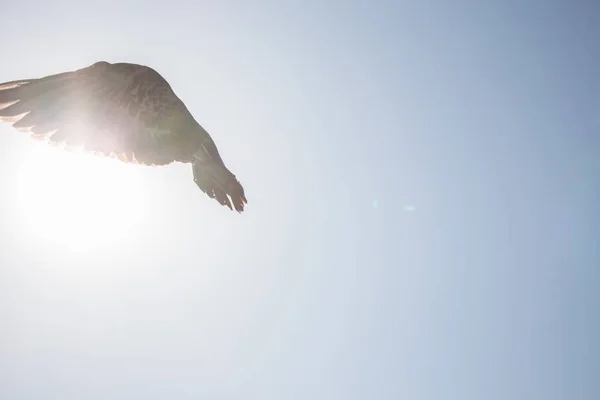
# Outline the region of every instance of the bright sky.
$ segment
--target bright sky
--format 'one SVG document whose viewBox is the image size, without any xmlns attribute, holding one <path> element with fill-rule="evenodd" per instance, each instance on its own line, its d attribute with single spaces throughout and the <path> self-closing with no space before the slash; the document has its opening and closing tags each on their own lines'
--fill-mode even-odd
<svg viewBox="0 0 600 400">
<path fill-rule="evenodd" d="M 241 216 L 207 198 L 193 183 L 191 167 L 181 164 L 160 168 L 133 167 L 40 145 L 3 123 L 0 127 L 0 396 L 7 400 L 124 399 L 230 399 L 591 400 L 600 398 L 600 289 L 600 179 L 600 8 L 595 1 L 381 1 L 377 2 L 265 1 L 119 1 L 114 3 L 17 1 L 2 5 L 0 81 L 35 77 L 80 68 L 99 60 L 136 62 L 157 68 L 215 140 L 226 163 L 245 186 L 249 205 Z"/>
</svg>

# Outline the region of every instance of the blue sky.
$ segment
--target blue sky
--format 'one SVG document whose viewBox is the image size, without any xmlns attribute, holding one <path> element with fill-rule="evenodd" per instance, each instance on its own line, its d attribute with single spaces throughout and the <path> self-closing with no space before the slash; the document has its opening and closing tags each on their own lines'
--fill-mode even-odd
<svg viewBox="0 0 600 400">
<path fill-rule="evenodd" d="M 40 76 L 83 67 L 99 60 L 136 62 L 157 68 L 215 140 L 226 163 L 245 185 L 249 205 L 241 217 L 205 197 L 193 183 L 189 166 L 130 168 L 105 161 L 85 161 L 39 145 L 6 125 L 0 126 L 0 178 L 6 194 L 0 197 L 0 397 L 4 399 L 309 399 L 597 399 L 600 395 L 599 245 L 600 53 L 600 8 L 593 1 L 531 1 L 494 2 L 457 1 L 301 2 L 106 2 L 93 7 L 75 2 L 20 1 L 4 6 L 0 34 L 4 39 L 0 81 Z M 90 248 L 72 247 L 74 240 Z"/>
</svg>

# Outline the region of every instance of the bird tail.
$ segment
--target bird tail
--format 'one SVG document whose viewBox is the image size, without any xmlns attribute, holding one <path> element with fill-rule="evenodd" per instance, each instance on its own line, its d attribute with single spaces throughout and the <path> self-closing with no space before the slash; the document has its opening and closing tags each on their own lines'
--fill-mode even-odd
<svg viewBox="0 0 600 400">
<path fill-rule="evenodd" d="M 69 72 L 51 75 L 41 78 L 20 80 L 0 83 L 0 122 L 17 122 L 27 113 L 33 108 L 37 108 L 39 113 L 43 111 L 40 107 L 33 107 L 42 104 L 48 106 L 52 106 L 56 102 L 60 95 L 64 95 L 70 89 L 76 78 L 77 74 L 73 71 Z M 26 122 L 20 124 L 16 123 L 14 128 L 18 128 Z"/>
<path fill-rule="evenodd" d="M 194 181 L 199 188 L 211 198 L 213 198 L 221 204 L 232 210 L 234 209 L 239 213 L 243 212 L 247 201 L 243 187 L 237 179 L 225 166 L 214 163 L 204 163 L 199 161 L 195 161 L 192 166 L 193 170 Z"/>
</svg>

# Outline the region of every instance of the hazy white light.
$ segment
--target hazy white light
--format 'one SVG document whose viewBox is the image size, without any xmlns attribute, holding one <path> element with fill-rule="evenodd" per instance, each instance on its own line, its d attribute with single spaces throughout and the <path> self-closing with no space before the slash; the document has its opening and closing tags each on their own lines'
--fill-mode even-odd
<svg viewBox="0 0 600 400">
<path fill-rule="evenodd" d="M 31 151 L 20 164 L 17 173 L 16 199 L 23 227 L 45 240 L 71 251 L 81 251 L 111 244 L 122 240 L 133 234 L 139 224 L 147 215 L 149 198 L 144 193 L 140 166 L 128 165 L 113 159 L 90 155 L 78 151 L 72 152 L 54 148 L 45 144 L 33 146 Z"/>
</svg>

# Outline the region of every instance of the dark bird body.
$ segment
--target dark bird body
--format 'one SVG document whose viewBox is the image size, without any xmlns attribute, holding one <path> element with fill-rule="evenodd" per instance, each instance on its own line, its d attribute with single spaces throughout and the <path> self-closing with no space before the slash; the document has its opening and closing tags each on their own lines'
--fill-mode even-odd
<svg viewBox="0 0 600 400">
<path fill-rule="evenodd" d="M 242 185 L 225 165 L 214 142 L 208 133 L 195 119 L 164 78 L 153 69 L 146 66 L 127 63 L 110 63 L 102 61 L 82 69 L 39 78 L 0 83 L 0 121 L 11 122 L 16 129 L 31 132 L 33 138 L 47 141 L 51 144 L 81 148 L 85 151 L 117 158 L 124 162 L 158 166 L 176 162 L 191 163 L 195 182 L 202 191 L 221 204 L 242 213 L 247 202 Z"/>
</svg>

